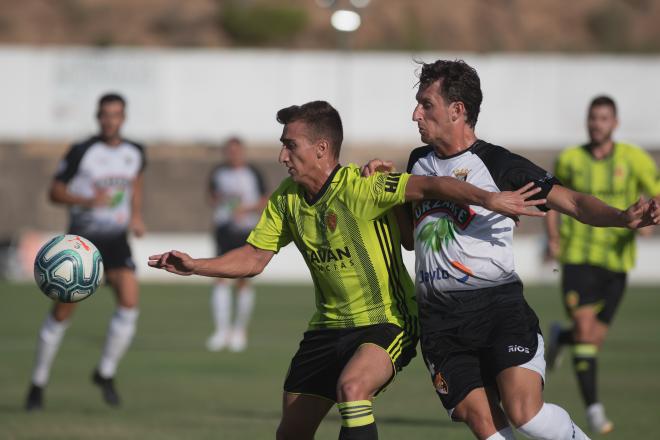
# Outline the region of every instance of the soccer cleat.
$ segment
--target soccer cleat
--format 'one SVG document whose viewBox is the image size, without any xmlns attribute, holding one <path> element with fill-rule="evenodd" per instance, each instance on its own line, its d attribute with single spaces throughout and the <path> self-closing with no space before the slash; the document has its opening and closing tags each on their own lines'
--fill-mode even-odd
<svg viewBox="0 0 660 440">
<path fill-rule="evenodd" d="M 595 433 L 601 434 L 605 434 L 609 433 L 613 431 L 614 427 L 613 423 L 606 417 L 603 405 L 600 403 L 596 403 L 591 405 L 587 408 L 587 418 L 590 430 Z"/>
<path fill-rule="evenodd" d="M 245 331 L 240 330 L 236 330 L 231 333 L 228 344 L 230 351 L 235 352 L 241 352 L 245 350 L 247 346 L 247 335 Z"/>
<path fill-rule="evenodd" d="M 27 398 L 25 408 L 27 412 L 42 410 L 43 408 L 43 388 L 33 384 L 31 384 Z"/>
<path fill-rule="evenodd" d="M 559 342 L 559 337 L 562 330 L 561 325 L 557 322 L 553 322 L 550 326 L 548 333 L 548 342 L 546 352 L 546 365 L 548 370 L 551 371 L 561 364 L 561 352 L 563 347 Z"/>
<path fill-rule="evenodd" d="M 92 377 L 92 382 L 101 388 L 103 398 L 106 403 L 111 406 L 116 407 L 120 405 L 120 399 L 114 385 L 114 381 L 113 378 L 104 378 L 99 374 L 98 370 L 95 370 Z"/>
<path fill-rule="evenodd" d="M 220 351 L 226 347 L 228 343 L 227 332 L 216 332 L 209 337 L 206 342 L 206 346 L 208 351 L 215 352 Z"/>
</svg>

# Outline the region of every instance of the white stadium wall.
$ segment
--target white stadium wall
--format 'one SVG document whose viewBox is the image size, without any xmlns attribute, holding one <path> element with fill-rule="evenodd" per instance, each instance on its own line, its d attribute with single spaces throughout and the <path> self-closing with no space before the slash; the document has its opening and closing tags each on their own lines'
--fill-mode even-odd
<svg viewBox="0 0 660 440">
<path fill-rule="evenodd" d="M 0 142 L 49 141 L 67 142 L 95 132 L 96 126 L 93 116 L 98 95 L 110 91 L 122 92 L 129 100 L 129 117 L 124 131 L 129 137 L 152 144 L 215 142 L 229 134 L 240 134 L 250 143 L 277 146 L 282 127 L 273 119 L 277 109 L 315 99 L 326 99 L 336 106 L 344 119 L 346 144 L 354 148 L 361 146 L 395 147 L 419 145 L 419 137 L 410 115 L 414 106 L 416 59 L 430 61 L 440 58 L 463 58 L 479 70 L 485 97 L 477 129 L 479 136 L 516 149 L 558 149 L 585 139 L 584 125 L 586 105 L 594 95 L 605 93 L 616 98 L 622 121 L 617 136 L 651 149 L 660 149 L 660 86 L 660 57 L 559 55 L 487 55 L 444 53 L 392 53 L 230 50 L 41 48 L 0 46 L 0 93 L 4 105 L 0 106 Z M 206 234 L 154 234 L 134 242 L 139 277 L 144 280 L 167 280 L 168 274 L 147 268 L 145 261 L 150 253 L 171 248 L 185 249 L 197 256 L 212 255 L 212 242 Z M 517 269 L 527 282 L 557 282 L 558 274 L 542 260 L 542 237 L 519 235 L 515 246 Z M 288 247 L 275 257 L 261 281 L 309 281 L 309 275 L 295 248 Z M 660 238 L 640 239 L 638 265 L 629 278 L 632 283 L 660 283 L 657 261 Z M 22 241 L 13 274 L 17 278 L 30 277 L 34 248 L 44 234 Z M 406 254 L 408 269 L 413 270 L 412 254 Z"/>
<path fill-rule="evenodd" d="M 660 86 L 660 58 L 637 56 L 487 55 L 444 53 L 394 53 L 221 50 L 38 48 L 2 47 L 0 51 L 0 95 L 5 105 L 0 106 L 0 140 L 70 140 L 94 131 L 94 106 L 99 94 L 109 91 L 119 91 L 128 97 L 130 114 L 125 132 L 142 141 L 193 142 L 216 141 L 230 133 L 241 133 L 251 142 L 277 145 L 281 127 L 274 120 L 274 112 L 282 107 L 315 99 L 327 99 L 339 109 L 344 118 L 347 144 L 356 145 L 413 146 L 419 142 L 411 114 L 414 104 L 415 58 L 428 61 L 440 58 L 464 58 L 478 69 L 482 80 L 485 97 L 478 126 L 479 136 L 516 148 L 558 148 L 585 139 L 584 120 L 587 103 L 595 94 L 610 93 L 619 103 L 622 122 L 617 136 L 651 148 L 660 148 Z"/>
</svg>

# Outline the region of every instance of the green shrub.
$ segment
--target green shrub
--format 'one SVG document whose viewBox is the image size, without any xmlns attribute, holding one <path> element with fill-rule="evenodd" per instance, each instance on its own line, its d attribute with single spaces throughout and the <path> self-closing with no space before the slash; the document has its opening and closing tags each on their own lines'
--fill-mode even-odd
<svg viewBox="0 0 660 440">
<path fill-rule="evenodd" d="M 307 24 L 308 18 L 305 10 L 298 7 L 257 4 L 250 6 L 243 6 L 237 1 L 224 2 L 220 17 L 220 25 L 231 37 L 236 45 L 248 45 L 265 46 L 288 41 L 300 33 Z"/>
</svg>

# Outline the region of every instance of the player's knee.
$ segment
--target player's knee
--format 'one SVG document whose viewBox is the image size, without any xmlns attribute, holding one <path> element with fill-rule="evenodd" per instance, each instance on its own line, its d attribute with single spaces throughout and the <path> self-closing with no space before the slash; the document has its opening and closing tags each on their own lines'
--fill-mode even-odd
<svg viewBox="0 0 660 440">
<path fill-rule="evenodd" d="M 467 424 L 474 433 L 484 433 L 491 432 L 494 428 L 496 431 L 491 414 L 487 411 L 481 411 L 476 408 L 471 408 L 467 406 L 458 405 L 451 413 L 451 420 L 458 422 L 463 422 Z"/>
<path fill-rule="evenodd" d="M 72 316 L 75 309 L 75 303 L 57 303 L 53 308 L 52 312 L 52 316 L 55 321 L 60 322 L 64 322 L 68 320 Z"/>
<path fill-rule="evenodd" d="M 138 307 L 139 302 L 137 297 L 127 297 L 129 298 L 120 297 L 118 301 L 119 306 L 126 309 L 137 309 Z"/>
<path fill-rule="evenodd" d="M 451 410 L 450 412 L 450 416 L 452 420 L 452 421 L 461 422 L 467 422 L 468 420 L 468 410 L 465 408 L 459 405 Z"/>
<path fill-rule="evenodd" d="M 348 379 L 342 380 L 338 383 L 337 394 L 340 401 L 346 402 L 358 400 L 367 400 L 370 396 L 370 390 L 368 390 L 365 382 L 358 377 L 354 377 Z"/>
<path fill-rule="evenodd" d="M 516 400 L 507 403 L 503 402 L 505 413 L 509 420 L 515 427 L 519 427 L 525 424 L 537 414 L 539 410 L 538 405 L 524 399 Z"/>
<path fill-rule="evenodd" d="M 131 283 L 127 284 L 124 284 L 117 288 L 117 295 L 119 306 L 129 309 L 137 308 L 139 301 L 139 296 L 137 284 L 134 285 Z"/>
</svg>

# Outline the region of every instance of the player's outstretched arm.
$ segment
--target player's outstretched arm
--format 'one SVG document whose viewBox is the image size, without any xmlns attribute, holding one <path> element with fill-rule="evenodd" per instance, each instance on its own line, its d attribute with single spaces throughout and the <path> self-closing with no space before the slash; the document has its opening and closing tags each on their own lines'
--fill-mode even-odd
<svg viewBox="0 0 660 440">
<path fill-rule="evenodd" d="M 559 185 L 554 185 L 547 197 L 549 207 L 574 218 L 583 223 L 599 227 L 625 227 L 631 229 L 636 229 L 647 226 L 660 224 L 660 205 L 654 200 L 640 200 L 623 211 L 609 205 L 594 196 L 574 191 Z"/>
<path fill-rule="evenodd" d="M 254 276 L 262 272 L 273 256 L 274 252 L 256 248 L 248 243 L 219 257 L 194 259 L 187 254 L 176 250 L 150 256 L 148 261 L 148 265 L 155 268 L 162 269 L 175 274 L 184 276 L 195 275 L 224 278 L 241 278 Z"/>
<path fill-rule="evenodd" d="M 488 210 L 512 217 L 524 215 L 528 216 L 543 217 L 546 213 L 539 211 L 532 211 L 527 208 L 547 203 L 545 199 L 529 199 L 542 190 L 531 182 L 515 191 L 489 192 L 475 186 L 452 177 L 437 177 L 412 175 L 406 187 L 406 201 L 431 200 L 435 199 L 452 201 L 456 203 L 482 206 Z"/>
<path fill-rule="evenodd" d="M 540 211 L 527 209 L 531 207 L 545 204 L 545 199 L 530 200 L 531 197 L 542 190 L 530 183 L 516 191 L 507 191 L 496 193 L 489 192 L 470 184 L 451 177 L 414 176 L 410 178 L 406 187 L 406 201 L 414 201 L 428 199 L 436 199 L 452 201 L 456 203 L 482 206 L 487 209 L 517 219 L 520 215 L 542 217 L 546 214 Z M 378 172 L 394 172 L 394 164 L 390 161 L 378 159 L 373 159 L 361 167 L 361 174 L 366 177 Z"/>
</svg>

